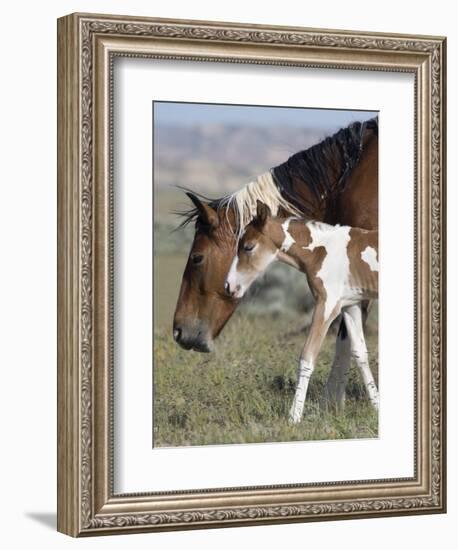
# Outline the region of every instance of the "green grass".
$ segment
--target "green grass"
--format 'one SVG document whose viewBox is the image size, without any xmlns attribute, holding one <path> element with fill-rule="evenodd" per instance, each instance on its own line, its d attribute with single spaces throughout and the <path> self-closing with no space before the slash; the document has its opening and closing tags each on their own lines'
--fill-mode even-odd
<svg viewBox="0 0 458 550">
<path fill-rule="evenodd" d="M 310 383 L 304 416 L 300 424 L 292 426 L 286 422 L 294 393 L 297 360 L 305 340 L 305 330 L 301 328 L 301 320 L 297 315 L 257 316 L 236 313 L 216 343 L 216 351 L 208 355 L 183 351 L 172 341 L 170 326 L 167 322 L 155 330 L 154 367 L 154 446 L 173 446 L 308 440 L 344 439 L 378 437 L 378 418 L 366 398 L 364 388 L 357 372 L 352 368 L 347 389 L 347 402 L 344 412 L 336 413 L 320 407 L 320 397 L 333 360 L 335 334 L 328 334 Z M 372 336 L 367 339 L 372 368 L 377 379 L 377 336 Z"/>
<path fill-rule="evenodd" d="M 180 254 L 170 254 L 166 255 L 155 256 L 154 261 L 154 279 L 155 283 L 154 302 L 154 326 L 163 328 L 170 331 L 172 326 L 174 312 L 180 288 L 182 275 L 187 261 L 187 256 Z"/>
<path fill-rule="evenodd" d="M 318 363 L 311 380 L 303 419 L 299 425 L 291 426 L 287 420 L 294 393 L 297 361 L 306 338 L 307 305 L 304 301 L 301 274 L 281 265 L 266 278 L 254 296 L 236 312 L 216 342 L 215 351 L 207 355 L 183 350 L 172 341 L 172 324 L 174 310 L 189 246 L 181 244 L 186 250 L 181 251 L 176 248 L 177 232 L 170 237 L 166 226 L 161 226 L 161 250 L 156 250 L 154 269 L 154 322 L 155 330 L 154 353 L 154 446 L 173 446 L 282 441 L 363 438 L 378 437 L 378 418 L 368 403 L 360 376 L 353 366 L 347 387 L 347 403 L 344 411 L 339 413 L 320 408 L 321 393 L 329 373 L 334 354 L 335 334 L 328 334 L 318 359 Z M 377 307 L 373 308 L 369 324 L 368 345 L 372 371 L 377 380 Z"/>
</svg>

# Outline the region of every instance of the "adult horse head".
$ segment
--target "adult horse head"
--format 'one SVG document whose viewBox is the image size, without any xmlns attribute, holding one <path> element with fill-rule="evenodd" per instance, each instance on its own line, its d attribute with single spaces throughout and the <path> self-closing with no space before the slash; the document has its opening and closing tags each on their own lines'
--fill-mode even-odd
<svg viewBox="0 0 458 550">
<path fill-rule="evenodd" d="M 185 216 L 184 224 L 195 221 L 195 235 L 183 276 L 174 318 L 173 331 L 174 340 L 185 349 L 206 352 L 211 351 L 213 341 L 219 334 L 237 306 L 237 300 L 228 296 L 224 288 L 225 278 L 235 252 L 237 240 L 242 230 L 249 222 L 256 211 L 256 201 L 261 198 L 275 213 L 281 210 L 299 214 L 299 211 L 282 196 L 274 182 L 272 174 L 268 171 L 236 193 L 213 201 L 206 201 L 191 193 L 186 193 L 195 206 Z"/>
<path fill-rule="evenodd" d="M 174 317 L 173 332 L 174 339 L 183 349 L 207 352 L 212 350 L 213 341 L 219 334 L 236 307 L 238 301 L 227 296 L 224 290 L 224 280 L 235 250 L 234 217 L 232 210 L 225 208 L 216 208 L 209 203 L 203 201 L 192 193 L 187 193 L 195 206 L 193 213 L 195 220 L 195 235 L 183 275 L 181 287 Z"/>
<path fill-rule="evenodd" d="M 305 216 L 320 221 L 327 221 L 371 229 L 377 228 L 378 202 L 378 120 L 374 119 L 365 123 L 354 123 L 314 146 L 295 155 L 231 195 L 216 200 L 206 200 L 188 192 L 194 207 L 186 213 L 184 223 L 195 222 L 195 236 L 184 272 L 173 323 L 173 335 L 176 342 L 185 349 L 206 352 L 211 351 L 214 339 L 218 336 L 237 306 L 238 301 L 227 296 L 224 287 L 225 278 L 234 255 L 238 237 L 255 214 L 257 199 L 267 204 L 274 215 L 289 214 Z"/>
</svg>

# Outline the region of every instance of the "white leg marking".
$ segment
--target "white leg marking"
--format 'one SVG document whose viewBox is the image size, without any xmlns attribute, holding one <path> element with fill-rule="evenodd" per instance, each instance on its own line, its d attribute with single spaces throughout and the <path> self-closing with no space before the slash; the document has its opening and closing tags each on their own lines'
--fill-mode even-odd
<svg viewBox="0 0 458 550">
<path fill-rule="evenodd" d="M 299 365 L 297 377 L 297 383 L 295 397 L 289 414 L 290 422 L 295 424 L 300 422 L 302 417 L 309 381 L 314 369 L 314 365 L 313 362 L 301 359 Z"/>
<path fill-rule="evenodd" d="M 371 403 L 377 411 L 379 404 L 379 397 L 377 388 L 371 371 L 369 366 L 368 355 L 362 324 L 361 305 L 347 307 L 343 314 L 351 343 L 351 353 L 362 374 L 363 380 Z"/>
<path fill-rule="evenodd" d="M 361 257 L 363 261 L 367 263 L 372 271 L 374 271 L 378 272 L 379 270 L 379 265 L 377 259 L 377 252 L 373 247 L 367 246 L 363 252 L 361 253 Z"/>
</svg>

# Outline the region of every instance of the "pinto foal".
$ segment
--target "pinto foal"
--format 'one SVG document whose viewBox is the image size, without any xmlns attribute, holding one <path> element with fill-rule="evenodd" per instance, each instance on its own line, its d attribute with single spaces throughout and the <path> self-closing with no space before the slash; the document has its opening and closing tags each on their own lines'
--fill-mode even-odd
<svg viewBox="0 0 458 550">
<path fill-rule="evenodd" d="M 378 392 L 368 362 L 368 354 L 364 336 L 360 301 L 378 298 L 378 231 L 371 231 L 343 226 L 335 226 L 294 217 L 283 218 L 271 217 L 270 209 L 258 200 L 256 216 L 247 227 L 239 242 L 237 254 L 234 258 L 225 283 L 226 292 L 232 297 L 241 298 L 254 280 L 275 260 L 284 262 L 305 273 L 312 293 L 316 301 L 311 325 L 299 363 L 295 396 L 290 412 L 290 421 L 296 423 L 301 420 L 308 386 L 322 342 L 333 320 L 342 312 L 350 341 L 351 353 L 361 371 L 370 401 L 378 410 Z"/>
</svg>

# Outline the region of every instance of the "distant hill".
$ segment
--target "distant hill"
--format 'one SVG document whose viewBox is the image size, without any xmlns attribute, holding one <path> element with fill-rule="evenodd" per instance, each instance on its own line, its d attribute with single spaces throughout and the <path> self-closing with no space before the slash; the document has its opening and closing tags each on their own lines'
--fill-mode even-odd
<svg viewBox="0 0 458 550">
<path fill-rule="evenodd" d="M 212 196 L 218 196 L 234 191 L 270 168 L 279 164 L 297 151 L 308 148 L 325 137 L 322 130 L 291 127 L 260 127 L 220 125 L 188 126 L 156 126 L 154 136 L 154 177 L 156 192 L 178 184 Z"/>
</svg>

